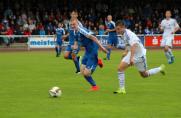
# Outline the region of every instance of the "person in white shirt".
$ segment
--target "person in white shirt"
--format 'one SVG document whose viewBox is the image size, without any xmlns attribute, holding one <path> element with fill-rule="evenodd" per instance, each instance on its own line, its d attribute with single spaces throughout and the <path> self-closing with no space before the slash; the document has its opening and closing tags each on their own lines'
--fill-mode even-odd
<svg viewBox="0 0 181 118">
<path fill-rule="evenodd" d="M 160 28 L 162 32 L 163 30 L 163 35 L 161 43 L 161 47 L 164 47 L 164 51 L 167 58 L 169 64 L 175 63 L 174 62 L 175 59 L 171 49 L 172 47 L 172 43 L 174 39 L 174 35 L 176 31 L 177 32 L 179 30 L 179 26 L 176 20 L 172 18 L 171 17 L 171 11 L 169 10 L 167 10 L 165 14 L 166 18 L 163 20 L 162 21 L 160 25 Z"/>
<path fill-rule="evenodd" d="M 146 54 L 146 50 L 140 40 L 137 35 L 130 30 L 128 28 L 127 30 L 123 21 L 120 20 L 116 22 L 116 29 L 117 35 L 121 35 L 123 37 L 120 39 L 124 40 L 126 47 L 125 51 L 123 54 L 122 60 L 121 61 L 118 67 L 118 75 L 119 85 L 120 85 L 117 91 L 113 92 L 116 93 L 120 93 L 124 94 L 126 93 L 125 88 L 125 72 L 128 67 L 135 65 L 139 72 L 141 76 L 145 78 L 158 73 L 161 72 L 164 76 L 165 72 L 164 70 L 165 66 L 163 64 L 159 67 L 148 70 L 147 71 Z"/>
</svg>

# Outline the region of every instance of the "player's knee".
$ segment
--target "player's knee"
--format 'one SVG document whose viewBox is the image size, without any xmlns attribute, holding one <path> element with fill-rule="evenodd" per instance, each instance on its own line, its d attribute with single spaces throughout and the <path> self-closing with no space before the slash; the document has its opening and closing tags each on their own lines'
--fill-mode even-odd
<svg viewBox="0 0 181 118">
<path fill-rule="evenodd" d="M 118 72 L 124 72 L 124 69 L 120 67 L 118 68 Z"/>
<path fill-rule="evenodd" d="M 64 56 L 65 59 L 69 59 L 69 54 L 65 53 Z"/>
<path fill-rule="evenodd" d="M 80 72 L 84 75 L 84 69 L 82 68 L 80 68 Z"/>
<path fill-rule="evenodd" d="M 67 59 L 68 59 L 68 57 L 65 53 L 64 58 Z"/>
<path fill-rule="evenodd" d="M 124 66 L 120 65 L 119 64 L 118 71 L 119 72 L 124 72 L 125 71 Z"/>
<path fill-rule="evenodd" d="M 83 70 L 83 75 L 87 77 L 91 75 L 90 72 L 84 71 Z"/>
<path fill-rule="evenodd" d="M 90 70 L 86 69 L 85 69 L 82 74 L 87 77 L 88 76 L 92 75 L 91 74 Z"/>
<path fill-rule="evenodd" d="M 71 55 L 73 60 L 76 60 L 76 56 L 77 55 L 73 54 Z"/>
<path fill-rule="evenodd" d="M 140 73 L 141 77 L 145 78 L 149 76 L 148 75 L 147 72 L 142 72 Z"/>
<path fill-rule="evenodd" d="M 168 46 L 165 46 L 164 51 L 167 52 L 169 48 Z"/>
</svg>

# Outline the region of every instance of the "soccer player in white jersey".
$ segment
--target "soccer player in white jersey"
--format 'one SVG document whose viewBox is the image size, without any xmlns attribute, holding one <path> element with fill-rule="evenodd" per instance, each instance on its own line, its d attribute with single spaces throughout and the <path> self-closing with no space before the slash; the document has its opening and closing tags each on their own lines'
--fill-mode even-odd
<svg viewBox="0 0 181 118">
<path fill-rule="evenodd" d="M 163 31 L 163 35 L 161 45 L 161 47 L 164 47 L 164 51 L 169 64 L 175 63 L 174 62 L 174 56 L 171 49 L 172 47 L 172 43 L 174 39 L 174 35 L 176 31 L 177 32 L 179 30 L 179 26 L 176 20 L 172 18 L 171 17 L 171 11 L 169 10 L 167 10 L 165 14 L 166 18 L 163 20 L 162 21 L 160 27 L 161 31 Z"/>
<path fill-rule="evenodd" d="M 125 72 L 128 67 L 135 65 L 139 72 L 141 76 L 145 78 L 158 73 L 160 72 L 163 74 L 165 74 L 164 68 L 166 67 L 163 65 L 162 65 L 159 67 L 148 70 L 147 71 L 146 56 L 146 49 L 145 49 L 137 35 L 128 29 L 127 30 L 123 21 L 120 20 L 116 22 L 116 31 L 118 35 L 122 35 L 124 37 L 120 38 L 125 41 L 126 47 L 124 54 L 123 52 L 123 57 L 119 65 L 118 70 L 118 74 L 119 84 L 120 86 L 118 90 L 113 93 L 120 93 L 124 94 L 126 93 L 125 88 Z"/>
</svg>

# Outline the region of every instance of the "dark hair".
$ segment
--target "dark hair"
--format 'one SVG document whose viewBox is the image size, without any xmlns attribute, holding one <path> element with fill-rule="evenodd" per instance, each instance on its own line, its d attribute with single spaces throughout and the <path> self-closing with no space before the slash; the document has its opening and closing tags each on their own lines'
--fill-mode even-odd
<svg viewBox="0 0 181 118">
<path fill-rule="evenodd" d="M 76 9 L 74 9 L 70 11 L 72 12 L 70 13 L 74 12 L 78 14 L 78 10 Z"/>
<path fill-rule="evenodd" d="M 122 20 L 118 20 L 116 23 L 116 26 L 125 26 L 125 24 Z"/>
<path fill-rule="evenodd" d="M 164 11 L 166 12 L 164 13 L 169 12 L 171 13 L 172 11 L 168 9 L 169 10 Z"/>
</svg>

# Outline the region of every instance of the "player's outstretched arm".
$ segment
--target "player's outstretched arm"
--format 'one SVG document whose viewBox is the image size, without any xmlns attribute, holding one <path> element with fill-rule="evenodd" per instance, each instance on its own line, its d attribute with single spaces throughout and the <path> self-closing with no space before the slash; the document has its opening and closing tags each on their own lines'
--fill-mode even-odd
<svg viewBox="0 0 181 118">
<path fill-rule="evenodd" d="M 108 53 L 107 49 L 102 46 L 102 45 L 95 36 L 91 35 L 89 35 L 88 38 L 92 40 L 100 47 L 103 52 Z"/>
</svg>

